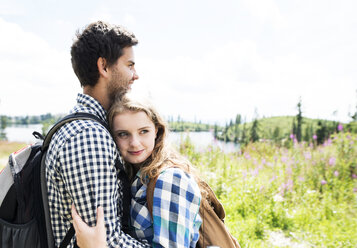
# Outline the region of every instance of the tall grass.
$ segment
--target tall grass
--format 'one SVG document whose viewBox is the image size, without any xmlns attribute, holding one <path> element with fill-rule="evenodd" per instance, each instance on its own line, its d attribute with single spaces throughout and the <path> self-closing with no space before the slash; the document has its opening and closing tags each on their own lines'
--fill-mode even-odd
<svg viewBox="0 0 357 248">
<path fill-rule="evenodd" d="M 214 190 L 226 209 L 226 223 L 232 233 L 239 241 L 242 247 L 356 247 L 357 239 L 357 134 L 340 133 L 333 136 L 322 145 L 318 146 L 311 144 L 290 142 L 289 147 L 279 147 L 268 142 L 251 143 L 238 153 L 225 154 L 218 149 L 210 147 L 202 151 L 197 151 L 188 139 L 180 145 L 180 152 L 189 158 Z M 0 158 L 6 159 L 10 153 L 17 150 L 25 145 L 0 142 Z M 281 233 L 287 242 L 277 243 L 275 239 L 281 237 Z M 0 169 L 4 164 L 0 164 Z"/>
<path fill-rule="evenodd" d="M 198 168 L 202 175 L 212 187 L 223 204 L 226 211 L 226 223 L 233 235 L 237 237 L 242 247 L 356 247 L 357 239 L 357 136 L 349 133 L 338 133 L 319 147 L 313 144 L 291 142 L 289 148 L 279 147 L 267 142 L 262 142 L 250 144 L 239 153 L 225 154 L 219 150 L 211 147 L 204 151 L 196 152 L 189 139 L 182 143 L 179 150 L 193 162 Z M 281 234 L 289 242 L 282 245 L 273 242 L 276 234 Z"/>
<path fill-rule="evenodd" d="M 8 160 L 9 155 L 14 152 L 26 146 L 27 144 L 24 143 L 14 142 L 0 141 L 0 172 L 4 166 L 5 167 L 6 164 Z"/>
</svg>

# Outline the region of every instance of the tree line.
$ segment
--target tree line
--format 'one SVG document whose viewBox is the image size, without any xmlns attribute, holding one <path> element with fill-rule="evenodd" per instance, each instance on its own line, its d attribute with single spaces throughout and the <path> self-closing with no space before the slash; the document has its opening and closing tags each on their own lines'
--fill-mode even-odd
<svg viewBox="0 0 357 248">
<path fill-rule="evenodd" d="M 330 137 L 333 133 L 342 131 L 343 129 L 357 134 L 357 104 L 355 113 L 350 114 L 351 122 L 343 124 L 336 121 L 310 119 L 302 116 L 302 103 L 300 98 L 297 107 L 297 112 L 296 116 L 275 117 L 258 119 L 258 115 L 256 110 L 255 118 L 249 123 L 244 120 L 240 114 L 237 114 L 234 120 L 232 120 L 224 126 L 205 124 L 200 121 L 189 122 L 184 120 L 179 116 L 175 119 L 170 115 L 167 119 L 170 130 L 174 132 L 188 132 L 213 131 L 215 138 L 227 142 L 233 142 L 245 145 L 251 142 L 256 142 L 262 140 L 270 140 L 276 143 L 283 143 L 292 140 L 299 142 L 303 141 L 308 142 L 314 142 L 321 144 Z M 0 140 L 6 140 L 5 128 L 9 125 L 18 125 L 39 124 L 43 125 L 42 130 L 43 136 L 48 131 L 49 127 L 62 117 L 62 115 L 53 115 L 49 113 L 43 115 L 31 116 L 19 116 L 11 117 L 3 115 L 0 116 Z"/>
<path fill-rule="evenodd" d="M 244 146 L 250 142 L 256 142 L 263 139 L 282 144 L 292 140 L 298 142 L 304 141 L 309 143 L 313 142 L 317 144 L 322 144 L 334 133 L 346 130 L 353 133 L 357 133 L 357 105 L 355 114 L 350 115 L 351 121 L 348 123 L 343 124 L 337 121 L 324 120 L 318 119 L 311 119 L 303 117 L 301 108 L 302 108 L 301 98 L 297 105 L 297 112 L 296 116 L 276 117 L 258 119 L 258 115 L 249 123 L 245 122 L 240 114 L 237 114 L 235 120 L 231 120 L 220 133 L 216 128 L 214 134 L 217 139 L 229 142 L 239 143 Z"/>
<path fill-rule="evenodd" d="M 64 115 L 53 115 L 49 113 L 46 113 L 48 114 L 29 116 L 16 116 L 10 117 L 12 116 L 1 115 L 0 118 L 0 140 L 5 140 L 7 139 L 5 131 L 6 126 L 21 125 L 43 124 L 42 125 L 42 131 L 43 135 L 47 132 L 49 127 L 52 125 Z"/>
</svg>

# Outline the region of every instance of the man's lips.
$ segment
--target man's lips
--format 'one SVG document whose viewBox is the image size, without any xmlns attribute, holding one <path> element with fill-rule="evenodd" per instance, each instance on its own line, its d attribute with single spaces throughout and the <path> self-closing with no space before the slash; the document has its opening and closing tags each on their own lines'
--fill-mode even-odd
<svg viewBox="0 0 357 248">
<path fill-rule="evenodd" d="M 141 150 L 137 151 L 128 151 L 129 154 L 137 156 L 141 154 L 143 154 L 141 153 L 145 150 Z"/>
</svg>

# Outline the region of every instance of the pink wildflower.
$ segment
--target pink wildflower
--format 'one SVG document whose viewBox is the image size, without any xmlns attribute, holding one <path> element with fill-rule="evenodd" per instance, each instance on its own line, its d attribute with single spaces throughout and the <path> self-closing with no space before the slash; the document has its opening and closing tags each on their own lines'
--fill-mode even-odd
<svg viewBox="0 0 357 248">
<path fill-rule="evenodd" d="M 337 178 L 339 176 L 339 172 L 336 170 L 334 173 L 334 174 Z"/>
<path fill-rule="evenodd" d="M 317 135 L 315 133 L 313 136 L 314 141 L 315 140 L 317 140 Z"/>
<path fill-rule="evenodd" d="M 269 183 L 271 183 L 277 179 L 277 176 L 275 174 L 269 181 Z"/>
<path fill-rule="evenodd" d="M 295 135 L 294 137 L 294 134 L 290 134 L 290 138 L 293 139 L 294 139 Z"/>
<path fill-rule="evenodd" d="M 299 176 L 298 179 L 301 181 L 305 181 L 305 178 L 303 176 Z"/>
<path fill-rule="evenodd" d="M 259 169 L 257 168 L 253 169 L 255 170 L 251 170 L 251 175 L 255 177 L 259 175 Z"/>
<path fill-rule="evenodd" d="M 323 185 L 327 184 L 327 181 L 323 180 L 321 180 L 321 185 Z"/>
<path fill-rule="evenodd" d="M 286 156 L 282 156 L 281 159 L 282 162 L 285 163 L 289 160 L 288 159 Z"/>
<path fill-rule="evenodd" d="M 264 185 L 262 185 L 259 190 L 261 193 L 263 191 L 264 187 Z"/>
<path fill-rule="evenodd" d="M 343 126 L 340 122 L 338 125 L 338 130 L 339 132 L 343 131 Z"/>
<path fill-rule="evenodd" d="M 329 165 L 331 166 L 335 165 L 336 161 L 336 158 L 335 157 L 331 157 L 329 160 Z"/>
<path fill-rule="evenodd" d="M 256 163 L 258 163 L 256 158 L 253 159 L 253 164 L 256 165 L 258 164 Z"/>
<path fill-rule="evenodd" d="M 352 178 L 355 179 L 357 179 L 357 175 L 356 174 L 352 174 Z"/>
<path fill-rule="evenodd" d="M 310 160 L 312 157 L 310 152 L 306 152 L 304 153 L 305 159 Z"/>
<path fill-rule="evenodd" d="M 286 184 L 286 188 L 290 191 L 292 191 L 293 187 L 293 182 L 290 178 Z"/>
</svg>

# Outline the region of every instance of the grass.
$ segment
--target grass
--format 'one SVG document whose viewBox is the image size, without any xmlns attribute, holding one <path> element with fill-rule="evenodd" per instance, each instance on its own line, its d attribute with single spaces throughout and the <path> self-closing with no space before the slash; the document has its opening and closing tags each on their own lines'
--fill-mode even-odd
<svg viewBox="0 0 357 248">
<path fill-rule="evenodd" d="M 5 166 L 8 160 L 8 158 L 11 153 L 16 151 L 26 146 L 27 144 L 24 143 L 14 142 L 0 141 L 0 170 Z"/>
<path fill-rule="evenodd" d="M 196 153 L 189 141 L 182 144 L 179 151 L 184 154 L 198 167 L 200 173 L 212 187 L 223 204 L 226 211 L 226 223 L 233 235 L 237 237 L 242 247 L 295 247 L 328 247 L 354 247 L 357 241 L 357 136 L 347 133 L 339 133 L 320 146 L 303 143 L 291 143 L 289 148 L 279 147 L 267 142 L 261 142 L 248 145 L 241 153 L 231 154 L 225 154 L 218 150 L 212 148 Z M 291 242 L 285 246 L 271 244 L 272 234 L 280 234 Z"/>
<path fill-rule="evenodd" d="M 241 152 L 226 154 L 215 148 L 210 147 L 202 151 L 197 151 L 189 140 L 184 141 L 179 148 L 181 153 L 188 157 L 197 168 L 202 176 L 211 186 L 225 207 L 226 213 L 226 224 L 231 232 L 239 241 L 242 247 L 355 247 L 357 240 L 357 135 L 342 132 L 333 136 L 322 145 L 289 142 L 288 147 L 280 147 L 268 142 L 260 142 L 248 145 Z M 3 157 L 7 158 L 10 153 L 24 146 L 24 144 L 0 142 L 0 162 Z M 285 240 L 285 245 L 274 241 L 278 237 Z"/>
</svg>

